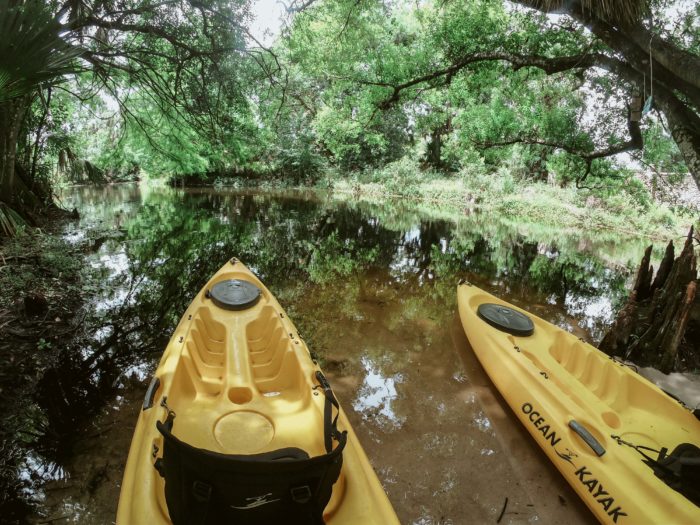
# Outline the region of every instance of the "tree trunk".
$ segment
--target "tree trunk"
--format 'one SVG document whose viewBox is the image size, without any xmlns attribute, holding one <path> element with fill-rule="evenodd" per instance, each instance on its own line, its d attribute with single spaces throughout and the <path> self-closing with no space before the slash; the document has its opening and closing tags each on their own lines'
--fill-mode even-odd
<svg viewBox="0 0 700 525">
<path fill-rule="evenodd" d="M 700 57 L 663 38 L 647 28 L 642 20 L 628 20 L 624 23 L 610 19 L 602 4 L 599 9 L 586 8 L 583 2 L 576 0 L 565 2 L 544 2 L 540 0 L 515 0 L 516 2 L 539 11 L 565 13 L 587 28 L 614 52 L 623 58 L 629 68 L 605 68 L 642 89 L 645 82 L 650 82 L 653 70 L 653 84 L 654 102 L 667 118 L 672 137 L 678 146 L 689 171 L 700 189 L 700 118 L 695 110 L 700 104 Z M 649 63 L 650 51 L 653 63 Z"/>
<path fill-rule="evenodd" d="M 21 124 L 29 104 L 29 97 L 22 97 L 0 103 L 0 200 L 11 206 L 21 203 L 18 198 L 16 187 L 15 165 L 17 149 L 17 142 Z"/>
<path fill-rule="evenodd" d="M 42 100 L 44 107 L 36 132 L 35 141 L 33 147 L 33 152 L 31 166 L 29 173 L 29 177 L 32 182 L 32 189 L 36 178 L 36 172 L 40 151 L 42 131 L 50 111 L 51 100 L 52 96 L 52 89 L 50 85 L 47 89 L 47 94 L 45 98 L 40 90 L 40 99 Z"/>
<path fill-rule="evenodd" d="M 437 169 L 440 169 L 442 164 L 441 159 L 442 135 L 443 132 L 442 127 L 439 128 L 431 132 L 431 138 L 430 142 L 428 146 L 428 161 L 431 166 Z"/>
<path fill-rule="evenodd" d="M 692 54 L 674 45 L 663 40 L 657 35 L 640 25 L 628 29 L 627 33 L 637 46 L 643 49 L 651 49 L 653 59 L 686 82 L 700 89 L 700 57 Z"/>
<path fill-rule="evenodd" d="M 622 54 L 631 70 L 620 68 L 615 72 L 623 78 L 637 85 L 640 90 L 644 88 L 644 82 L 653 83 L 653 97 L 655 106 L 661 110 L 667 119 L 672 137 L 678 146 L 685 162 L 699 189 L 700 187 L 700 118 L 693 108 L 692 103 L 700 104 L 700 89 L 688 83 L 678 74 L 677 67 L 670 71 L 654 61 L 653 67 L 654 77 L 652 82 L 651 75 L 652 70 L 648 62 L 648 47 L 640 48 L 633 43 L 628 33 L 644 29 L 640 22 L 636 27 L 622 30 L 613 27 L 591 15 L 579 15 L 573 14 L 574 18 L 587 27 L 613 50 Z M 690 100 L 690 103 L 683 102 L 678 93 Z M 679 57 L 683 51 L 678 49 Z"/>
<path fill-rule="evenodd" d="M 628 358 L 641 365 L 653 366 L 666 373 L 679 369 L 695 369 L 700 363 L 700 342 L 697 337 L 685 336 L 697 332 L 698 321 L 694 313 L 697 309 L 696 295 L 697 283 L 697 257 L 694 250 L 692 227 L 680 256 L 673 261 L 674 250 L 671 242 L 667 248 L 655 280 L 651 282 L 653 270 L 650 265 L 651 246 L 647 249 L 640 265 L 634 287 L 627 304 L 620 312 L 613 325 L 601 341 L 599 348 L 610 355 Z"/>
</svg>

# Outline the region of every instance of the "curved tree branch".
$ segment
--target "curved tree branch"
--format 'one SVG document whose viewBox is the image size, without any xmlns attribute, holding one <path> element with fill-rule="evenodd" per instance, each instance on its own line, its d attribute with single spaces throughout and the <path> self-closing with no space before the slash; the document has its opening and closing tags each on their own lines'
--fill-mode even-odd
<svg viewBox="0 0 700 525">
<path fill-rule="evenodd" d="M 601 53 L 586 53 L 570 56 L 553 58 L 535 55 L 524 56 L 500 51 L 470 54 L 443 68 L 407 81 L 395 84 L 378 81 L 369 81 L 357 80 L 358 83 L 383 87 L 391 89 L 391 94 L 378 104 L 379 109 L 387 109 L 399 101 L 403 91 L 423 83 L 431 83 L 439 80 L 444 85 L 448 84 L 456 73 L 472 64 L 487 61 L 502 61 L 510 63 L 515 70 L 525 67 L 535 67 L 549 74 L 578 69 L 602 68 L 642 90 L 645 80 L 644 75 L 623 60 Z M 655 101 L 667 117 L 672 136 L 682 153 L 690 171 L 700 188 L 700 117 L 686 106 L 671 90 L 662 84 L 657 84 L 654 91 Z M 629 130 L 632 138 L 630 143 L 631 149 L 638 149 L 642 147 L 641 131 L 636 138 L 638 123 Z M 614 155 L 621 152 L 613 149 L 606 156 Z"/>
<path fill-rule="evenodd" d="M 583 178 L 590 172 L 591 165 L 594 160 L 608 157 L 623 153 L 642 149 L 643 145 L 643 140 L 641 130 L 638 122 L 628 119 L 628 129 L 630 137 L 627 141 L 611 145 L 609 147 L 592 151 L 587 151 L 559 142 L 550 141 L 527 136 L 522 136 L 501 141 L 481 142 L 474 142 L 475 146 L 481 149 L 485 149 L 493 147 L 501 147 L 513 145 L 519 143 L 544 146 L 554 149 L 559 149 L 565 151 L 570 154 L 577 156 L 586 162 L 587 166 L 587 171 Z"/>
</svg>

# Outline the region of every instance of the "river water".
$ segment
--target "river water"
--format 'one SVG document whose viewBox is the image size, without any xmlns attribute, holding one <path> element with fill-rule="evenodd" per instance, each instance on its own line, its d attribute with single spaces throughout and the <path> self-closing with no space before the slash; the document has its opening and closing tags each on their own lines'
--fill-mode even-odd
<svg viewBox="0 0 700 525">
<path fill-rule="evenodd" d="M 462 277 L 590 341 L 597 342 L 624 297 L 625 287 L 646 243 L 601 232 L 560 231 L 466 210 L 458 212 L 406 202 L 372 204 L 315 193 L 285 192 L 249 192 L 209 189 L 185 190 L 117 185 L 103 188 L 72 188 L 62 195 L 63 205 L 79 209 L 82 219 L 66 228 L 65 239 L 90 248 L 86 281 L 94 292 L 85 313 L 89 334 L 73 366 L 85 371 L 78 396 L 97 396 L 86 417 L 63 431 L 71 435 L 62 451 L 29 454 L 25 475 L 34 480 L 32 496 L 39 503 L 32 523 L 108 524 L 114 521 L 123 467 L 146 384 L 180 315 L 208 277 L 233 256 L 238 257 L 262 279 L 283 305 L 325 370 L 403 524 L 450 524 L 495 523 L 503 511 L 502 523 L 595 523 L 594 519 L 518 423 L 477 362 L 456 316 L 456 284 Z"/>
</svg>

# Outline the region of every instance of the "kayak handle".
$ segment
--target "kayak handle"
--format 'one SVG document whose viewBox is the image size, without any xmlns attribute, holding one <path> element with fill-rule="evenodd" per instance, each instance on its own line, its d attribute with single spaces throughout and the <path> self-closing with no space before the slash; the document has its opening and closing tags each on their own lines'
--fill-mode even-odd
<svg viewBox="0 0 700 525">
<path fill-rule="evenodd" d="M 574 420 L 569 421 L 569 427 L 581 437 L 584 441 L 599 457 L 605 454 L 605 449 L 600 443 L 586 428 L 586 427 Z"/>
<path fill-rule="evenodd" d="M 142 411 L 144 411 L 152 407 L 153 405 L 155 394 L 158 389 L 160 385 L 160 379 L 155 375 L 151 380 L 147 390 L 143 404 Z"/>
</svg>

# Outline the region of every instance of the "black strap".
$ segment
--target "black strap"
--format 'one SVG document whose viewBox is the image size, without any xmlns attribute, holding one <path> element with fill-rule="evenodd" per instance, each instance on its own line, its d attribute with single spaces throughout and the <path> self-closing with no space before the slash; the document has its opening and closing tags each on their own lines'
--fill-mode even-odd
<svg viewBox="0 0 700 525">
<path fill-rule="evenodd" d="M 628 446 L 632 448 L 638 452 L 647 462 L 653 463 L 657 463 L 657 460 L 651 457 L 643 451 L 647 451 L 655 453 L 660 456 L 664 454 L 667 450 L 666 448 L 662 448 L 662 450 L 658 450 L 653 448 L 641 445 L 637 445 L 631 442 L 627 441 L 616 435 L 611 435 L 611 438 L 615 439 L 619 445 L 623 445 Z"/>
<path fill-rule="evenodd" d="M 195 481 L 190 489 L 191 489 L 196 508 L 192 515 L 195 521 L 190 525 L 204 525 L 208 514 L 212 488 L 209 484 L 199 481 Z M 167 415 L 166 419 L 163 423 L 164 428 L 169 432 L 172 433 L 174 422 L 176 416 L 175 412 L 168 407 L 165 396 L 161 404 L 167 411 Z M 157 458 L 154 466 L 161 476 L 165 479 L 165 472 L 162 458 Z"/>
<path fill-rule="evenodd" d="M 340 442 L 344 440 L 344 436 L 347 432 L 340 433 L 337 428 L 337 421 L 340 410 L 339 404 L 327 380 L 321 371 L 316 371 L 315 375 L 324 393 L 325 398 L 324 413 L 324 440 L 326 451 L 329 454 L 333 449 L 333 439 Z M 332 418 L 333 407 L 336 407 L 336 416 Z"/>
</svg>

